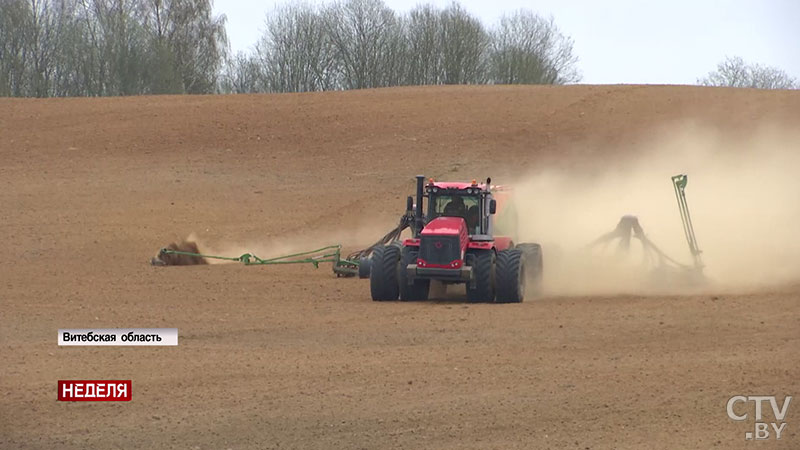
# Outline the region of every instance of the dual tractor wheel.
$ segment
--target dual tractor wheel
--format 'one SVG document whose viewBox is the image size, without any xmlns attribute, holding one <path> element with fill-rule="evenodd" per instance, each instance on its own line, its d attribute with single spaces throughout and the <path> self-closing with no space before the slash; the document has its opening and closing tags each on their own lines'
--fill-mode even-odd
<svg viewBox="0 0 800 450">
<path fill-rule="evenodd" d="M 532 284 L 534 294 L 538 293 L 542 274 L 542 254 L 540 244 L 521 244 L 516 247 L 498 252 L 491 250 L 484 250 L 467 253 L 466 263 L 473 268 L 473 280 L 467 282 L 467 301 L 472 302 L 518 303 L 523 301 L 527 282 Z M 386 246 L 376 247 L 373 251 L 370 272 L 370 286 L 373 301 L 393 301 L 399 299 L 405 301 L 427 300 L 430 289 L 430 280 L 418 279 L 409 284 L 406 268 L 409 264 L 414 264 L 417 259 L 417 249 L 391 244 Z"/>
</svg>

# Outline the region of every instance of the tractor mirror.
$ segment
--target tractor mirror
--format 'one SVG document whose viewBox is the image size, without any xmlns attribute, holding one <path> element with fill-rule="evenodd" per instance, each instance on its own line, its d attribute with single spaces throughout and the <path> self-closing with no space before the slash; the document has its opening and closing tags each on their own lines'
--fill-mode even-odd
<svg viewBox="0 0 800 450">
<path fill-rule="evenodd" d="M 489 206 L 489 210 L 490 214 L 495 214 L 496 212 L 497 207 L 496 200 L 492 199 L 490 202 Z"/>
<path fill-rule="evenodd" d="M 405 209 L 409 212 L 412 212 L 414 208 L 414 200 L 412 196 L 408 196 L 407 199 L 407 209 Z"/>
</svg>

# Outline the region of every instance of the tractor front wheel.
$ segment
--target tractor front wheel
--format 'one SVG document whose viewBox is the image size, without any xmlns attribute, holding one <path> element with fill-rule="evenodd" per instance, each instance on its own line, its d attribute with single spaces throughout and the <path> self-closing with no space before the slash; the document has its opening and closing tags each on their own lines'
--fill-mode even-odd
<svg viewBox="0 0 800 450">
<path fill-rule="evenodd" d="M 497 255 L 496 272 L 497 286 L 497 303 L 519 303 L 523 301 L 525 290 L 525 262 L 522 251 L 518 249 L 510 249 L 499 252 Z"/>
<path fill-rule="evenodd" d="M 495 297 L 495 252 L 492 250 L 479 250 L 469 254 L 468 259 L 471 265 L 474 279 L 468 282 L 466 290 L 467 296 L 467 300 L 472 303 L 483 302 L 493 302 Z"/>
<path fill-rule="evenodd" d="M 428 299 L 430 286 L 430 280 L 424 279 L 419 279 L 413 280 L 410 285 L 406 268 L 410 264 L 417 264 L 418 251 L 410 247 L 403 247 L 401 254 L 401 263 L 398 274 L 400 298 L 403 301 L 420 301 Z"/>
<path fill-rule="evenodd" d="M 373 301 L 390 301 L 397 300 L 399 295 L 398 264 L 400 260 L 400 248 L 395 245 L 389 245 L 387 246 L 378 246 L 373 250 L 370 274 L 370 288 Z"/>
</svg>

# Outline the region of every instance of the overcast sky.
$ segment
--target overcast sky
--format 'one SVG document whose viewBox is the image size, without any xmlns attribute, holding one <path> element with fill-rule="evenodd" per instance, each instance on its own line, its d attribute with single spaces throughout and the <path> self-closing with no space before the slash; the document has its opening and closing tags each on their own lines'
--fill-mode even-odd
<svg viewBox="0 0 800 450">
<path fill-rule="evenodd" d="M 664 0 L 660 1 L 632 0 L 492 0 L 488 1 L 464 0 L 460 4 L 488 25 L 494 24 L 502 14 L 522 8 L 531 10 L 545 16 L 552 15 L 561 31 L 574 39 L 574 50 L 579 59 L 578 66 L 583 76 L 583 83 L 598 83 L 693 84 L 727 56 L 741 56 L 747 61 L 780 67 L 795 78 L 800 78 L 800 0 Z M 233 51 L 249 51 L 262 33 L 266 14 L 287 1 L 257 0 L 215 0 L 215 12 L 227 15 L 227 31 Z M 450 0 L 385 0 L 386 5 L 403 14 L 422 2 L 445 7 Z"/>
</svg>

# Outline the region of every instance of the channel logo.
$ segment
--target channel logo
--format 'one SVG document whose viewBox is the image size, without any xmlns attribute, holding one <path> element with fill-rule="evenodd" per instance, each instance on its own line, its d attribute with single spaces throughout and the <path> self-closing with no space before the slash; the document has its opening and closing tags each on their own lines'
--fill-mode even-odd
<svg viewBox="0 0 800 450">
<path fill-rule="evenodd" d="M 58 401 L 130 401 L 132 398 L 132 380 L 58 380 Z"/>
</svg>

